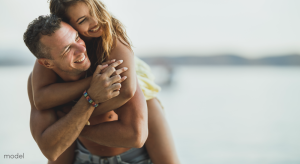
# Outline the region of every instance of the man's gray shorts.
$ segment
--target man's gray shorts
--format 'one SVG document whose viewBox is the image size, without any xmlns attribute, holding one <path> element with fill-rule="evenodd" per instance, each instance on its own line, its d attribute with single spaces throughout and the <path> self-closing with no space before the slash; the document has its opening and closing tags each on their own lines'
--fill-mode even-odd
<svg viewBox="0 0 300 164">
<path fill-rule="evenodd" d="M 142 148 L 132 148 L 129 150 L 119 155 L 110 157 L 103 157 L 95 155 L 93 155 L 81 144 L 79 140 L 76 140 L 77 145 L 77 149 L 74 151 L 76 152 L 74 164 L 152 164 L 152 163 L 144 145 Z"/>
</svg>

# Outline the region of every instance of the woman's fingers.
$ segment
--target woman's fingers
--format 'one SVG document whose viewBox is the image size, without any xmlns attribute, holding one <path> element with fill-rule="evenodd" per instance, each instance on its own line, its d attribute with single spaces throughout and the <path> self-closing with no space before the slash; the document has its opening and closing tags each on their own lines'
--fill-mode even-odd
<svg viewBox="0 0 300 164">
<path fill-rule="evenodd" d="M 110 65 L 110 66 L 115 67 L 119 66 L 122 62 L 123 64 L 123 60 L 119 60 L 115 62 Z"/>
<path fill-rule="evenodd" d="M 116 83 L 112 85 L 111 85 L 110 89 L 114 92 L 115 91 L 119 91 L 121 88 L 121 84 L 120 83 Z"/>
<path fill-rule="evenodd" d="M 107 64 L 112 67 L 115 67 L 119 65 L 124 61 L 122 60 L 118 60 L 116 63 L 116 59 L 115 59 L 102 63 L 102 65 L 105 64 Z M 104 69 L 102 69 L 101 74 L 105 72 L 106 72 L 107 69 L 111 67 L 107 67 Z M 117 75 L 115 73 L 112 75 Z"/>
<path fill-rule="evenodd" d="M 127 79 L 127 76 L 124 76 L 119 80 L 114 83 L 121 83 Z"/>
<path fill-rule="evenodd" d="M 120 83 L 126 80 L 127 78 L 127 76 L 120 77 L 122 76 L 119 75 L 115 75 L 110 78 L 111 82 L 110 80 L 110 85 L 114 84 L 115 83 Z"/>
<path fill-rule="evenodd" d="M 121 81 L 121 76 L 120 75 L 116 75 L 110 78 L 110 85 L 111 85 L 119 81 L 120 79 Z"/>
<path fill-rule="evenodd" d="M 103 73 L 103 75 L 109 77 L 116 71 L 115 67 L 120 66 L 118 65 L 122 64 L 123 60 L 119 60 L 115 62 L 108 66 L 107 68 Z"/>
<path fill-rule="evenodd" d="M 104 63 L 101 64 L 103 65 L 107 65 L 105 64 L 109 65 L 115 62 L 116 60 L 117 59 L 112 59 L 112 60 L 104 62 Z M 108 67 L 104 68 L 106 69 L 102 69 L 100 73 L 103 74 L 101 73 L 105 72 Z"/>
<path fill-rule="evenodd" d="M 111 94 L 112 98 L 118 96 L 120 93 L 120 91 L 115 91 Z"/>
<path fill-rule="evenodd" d="M 94 73 L 94 75 L 99 74 L 106 71 L 107 70 L 107 66 L 110 65 L 110 66 L 114 63 L 117 63 L 112 66 L 115 67 L 122 63 L 123 61 L 124 60 L 120 60 L 116 62 L 115 62 L 116 60 L 117 59 L 113 59 L 109 61 L 107 61 L 105 62 L 100 65 L 98 65 Z"/>
<path fill-rule="evenodd" d="M 124 68 L 121 68 L 115 71 L 112 75 L 112 76 L 117 75 L 119 75 L 124 72 L 128 70 L 128 68 L 126 67 L 122 67 Z"/>
<path fill-rule="evenodd" d="M 93 75 L 94 76 L 98 75 L 99 73 L 100 75 L 101 70 L 105 69 L 108 65 L 106 64 L 104 65 L 98 65 Z"/>
<path fill-rule="evenodd" d="M 105 65 L 108 64 L 109 65 L 115 62 L 116 60 L 117 59 L 113 59 L 109 61 L 107 61 L 102 63 L 101 65 Z"/>
<path fill-rule="evenodd" d="M 121 83 L 127 79 L 127 76 L 123 76 L 120 81 L 116 82 L 118 83 Z"/>
</svg>

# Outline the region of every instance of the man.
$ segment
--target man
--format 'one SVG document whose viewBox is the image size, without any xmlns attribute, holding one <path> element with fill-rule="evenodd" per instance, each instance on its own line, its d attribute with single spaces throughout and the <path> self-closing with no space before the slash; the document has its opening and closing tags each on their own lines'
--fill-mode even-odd
<svg viewBox="0 0 300 164">
<path fill-rule="evenodd" d="M 115 111 L 118 116 L 118 120 L 92 126 L 84 127 L 95 109 L 82 95 L 79 100 L 63 118 L 58 118 L 54 109 L 44 110 L 37 110 L 33 101 L 32 84 L 31 74 L 28 81 L 28 93 L 31 105 L 31 115 L 30 124 L 32 135 L 43 153 L 50 161 L 54 161 L 72 145 L 79 136 L 82 142 L 88 140 L 107 146 L 124 147 L 142 147 L 146 140 L 148 135 L 147 114 L 147 108 L 146 103 L 140 88 L 138 87 L 133 97 L 123 106 Z M 30 24 L 24 35 L 24 41 L 33 54 L 39 58 L 39 63 L 52 70 L 64 81 L 75 81 L 84 78 L 86 74 L 86 70 L 90 67 L 90 62 L 87 55 L 84 42 L 78 37 L 78 33 L 69 25 L 53 15 L 48 16 L 41 16 Z M 116 62 L 108 66 L 98 66 L 94 73 L 90 87 L 87 91 L 90 97 L 97 103 L 101 103 L 118 95 L 118 90 L 121 86 L 115 83 L 121 79 L 118 75 L 111 77 L 115 71 L 114 67 L 117 67 L 120 63 Z M 67 57 L 63 57 L 63 53 L 67 49 L 72 54 Z M 137 105 L 132 105 L 134 101 L 142 102 Z M 100 74 L 100 72 L 105 68 L 104 72 Z M 110 160 L 118 160 L 117 157 Z M 94 155 L 99 152 L 93 152 Z M 44 59 L 52 59 L 50 60 L 42 60 Z M 90 158 L 95 159 L 91 155 Z M 147 156 L 142 155 L 143 158 Z"/>
</svg>

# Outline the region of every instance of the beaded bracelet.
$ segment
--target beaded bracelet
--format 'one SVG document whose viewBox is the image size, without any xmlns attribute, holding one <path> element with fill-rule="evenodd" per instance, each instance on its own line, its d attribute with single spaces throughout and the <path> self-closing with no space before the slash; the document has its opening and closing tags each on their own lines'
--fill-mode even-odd
<svg viewBox="0 0 300 164">
<path fill-rule="evenodd" d="M 84 96 L 89 103 L 94 107 L 98 107 L 98 103 L 97 105 L 89 96 L 86 90 L 83 92 L 83 94 Z"/>
</svg>

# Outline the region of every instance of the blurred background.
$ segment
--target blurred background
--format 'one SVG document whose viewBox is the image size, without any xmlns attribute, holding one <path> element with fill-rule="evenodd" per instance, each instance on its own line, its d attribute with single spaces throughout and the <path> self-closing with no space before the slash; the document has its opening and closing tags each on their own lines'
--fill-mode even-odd
<svg viewBox="0 0 300 164">
<path fill-rule="evenodd" d="M 165 112 L 173 135 L 179 157 L 182 163 L 190 164 L 194 163 L 211 164 L 293 164 L 300 163 L 300 58 L 300 7 L 300 0 L 185 0 L 155 0 L 149 1 L 127 0 L 103 0 L 109 11 L 125 25 L 129 36 L 133 43 L 135 55 L 140 57 L 150 65 L 156 77 L 156 82 L 163 88 L 158 96 L 165 108 Z M 30 106 L 27 94 L 27 78 L 32 70 L 35 59 L 25 45 L 22 38 L 29 22 L 40 15 L 49 14 L 47 0 L 0 0 L 0 7 L 1 22 L 0 27 L 0 73 L 1 77 L 0 88 L 1 93 L 0 146 L 0 163 L 11 164 L 20 163 L 41 164 L 47 161 L 32 138 L 29 127 Z M 25 159 L 4 159 L 4 155 L 18 154 L 25 154 Z"/>
</svg>

